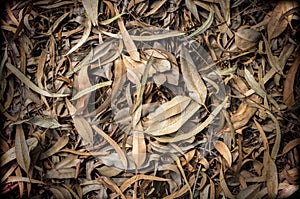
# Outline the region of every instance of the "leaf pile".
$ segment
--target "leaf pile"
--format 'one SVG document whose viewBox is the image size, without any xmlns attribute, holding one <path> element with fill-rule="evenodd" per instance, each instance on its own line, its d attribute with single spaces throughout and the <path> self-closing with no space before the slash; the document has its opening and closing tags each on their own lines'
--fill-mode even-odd
<svg viewBox="0 0 300 199">
<path fill-rule="evenodd" d="M 101 1 L 85 0 L 55 0 L 29 1 L 1 1 L 1 17 L 0 116 L 1 142 L 0 159 L 1 175 L 0 194 L 6 198 L 220 198 L 287 198 L 299 189 L 300 101 L 299 5 L 298 1 L 190 0 L 105 0 Z"/>
</svg>

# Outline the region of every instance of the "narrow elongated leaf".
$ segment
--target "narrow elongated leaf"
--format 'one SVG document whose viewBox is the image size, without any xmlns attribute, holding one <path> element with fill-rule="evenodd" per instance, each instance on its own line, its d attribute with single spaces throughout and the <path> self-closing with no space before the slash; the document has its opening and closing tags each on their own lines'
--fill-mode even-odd
<svg viewBox="0 0 300 199">
<path fill-rule="evenodd" d="M 72 196 L 69 191 L 65 188 L 61 186 L 54 186 L 56 187 L 51 187 L 49 188 L 51 192 L 52 192 L 56 199 L 57 198 L 72 199 Z"/>
<path fill-rule="evenodd" d="M 190 97 L 198 103 L 205 106 L 205 102 L 207 94 L 207 88 L 200 75 L 196 68 L 194 63 L 187 49 L 183 46 L 181 48 L 180 58 L 182 74 L 183 74 L 183 78 L 188 89 L 190 93 L 189 92 Z"/>
<path fill-rule="evenodd" d="M 92 126 L 94 130 L 98 133 L 115 149 L 119 156 L 121 160 L 124 167 L 127 168 L 128 164 L 128 162 L 126 156 L 118 144 L 109 136 L 102 130 L 96 126 L 94 125 Z"/>
<path fill-rule="evenodd" d="M 155 41 L 169 38 L 182 36 L 183 35 L 186 33 L 182 32 L 174 31 L 170 31 L 165 33 L 159 34 L 149 35 L 145 36 L 141 35 L 130 35 L 131 39 L 135 41 Z M 119 34 L 115 34 L 101 30 L 102 33 L 110 37 L 118 39 L 120 39 L 123 37 Z"/>
<path fill-rule="evenodd" d="M 51 97 L 65 97 L 69 95 L 70 94 L 63 94 L 51 93 L 40 88 L 33 83 L 18 69 L 14 66 L 8 62 L 7 61 L 6 66 L 18 79 L 19 79 L 27 86 L 33 90 L 34 91 L 44 96 Z"/>
<path fill-rule="evenodd" d="M 208 126 L 224 107 L 228 99 L 228 96 L 227 96 L 222 103 L 215 108 L 209 116 L 204 122 L 197 125 L 194 129 L 189 132 L 173 137 L 166 137 L 168 136 L 162 137 L 155 137 L 155 139 L 161 142 L 168 143 L 173 142 L 177 142 L 179 141 L 188 139 L 196 135 Z"/>
<path fill-rule="evenodd" d="M 75 178 L 76 176 L 76 169 L 74 168 L 65 168 L 63 169 L 58 169 L 60 170 L 54 169 L 48 170 L 45 177 L 47 178 L 54 179 L 62 179 Z"/>
<path fill-rule="evenodd" d="M 16 158 L 18 163 L 23 170 L 28 174 L 30 166 L 30 162 L 31 162 L 29 151 L 25 138 L 24 132 L 22 126 L 23 125 L 17 125 L 16 130 L 15 144 L 15 148 Z"/>
<path fill-rule="evenodd" d="M 276 198 L 276 197 L 278 193 L 278 175 L 277 168 L 274 161 L 273 160 L 270 156 L 268 152 L 265 153 L 267 160 L 266 164 L 264 164 L 266 172 L 266 177 L 267 181 L 266 181 L 268 193 L 268 197 L 271 198 Z"/>
<path fill-rule="evenodd" d="M 85 67 L 91 63 L 89 62 L 93 59 L 94 53 L 93 48 L 91 48 L 91 51 L 87 54 L 89 55 L 86 55 L 84 59 L 77 64 L 73 69 L 73 70 L 70 71 L 66 73 L 66 76 L 65 74 L 66 78 L 67 78 L 71 77 L 74 73 L 78 72 L 81 68 Z"/>
<path fill-rule="evenodd" d="M 214 18 L 214 13 L 213 9 L 210 9 L 210 12 L 208 17 L 206 21 L 195 31 L 188 36 L 188 38 L 191 38 L 203 33 L 212 25 Z"/>
<path fill-rule="evenodd" d="M 137 166 L 139 169 L 146 159 L 146 145 L 144 137 L 143 127 L 142 126 L 140 122 L 134 129 L 132 132 L 133 135 L 132 152 L 133 159 Z"/>
<path fill-rule="evenodd" d="M 163 121 L 180 113 L 187 107 L 191 100 L 191 98 L 184 96 L 179 96 L 179 95 L 175 97 L 170 101 L 164 103 L 160 106 L 153 112 L 148 115 L 145 122 L 144 121 L 144 125 L 148 125 L 147 126 L 154 123 Z"/>
<path fill-rule="evenodd" d="M 75 100 L 87 94 L 96 90 L 105 86 L 110 86 L 112 83 L 112 81 L 105 81 L 107 82 L 102 82 L 94 85 L 83 90 L 82 90 L 75 94 L 71 100 Z"/>
<path fill-rule="evenodd" d="M 136 88 L 137 98 L 135 103 L 133 107 L 132 114 L 133 128 L 133 130 L 139 121 L 141 116 L 142 107 L 142 103 L 143 95 L 148 77 L 150 68 L 152 65 L 152 57 L 150 57 L 147 61 L 143 74 L 141 82 L 142 83 L 136 82 Z"/>
<path fill-rule="evenodd" d="M 83 6 L 86 11 L 86 13 L 88 16 L 93 25 L 93 26 L 97 26 L 98 24 L 98 2 L 100 1 L 90 0 L 82 0 L 82 2 Z"/>
<path fill-rule="evenodd" d="M 278 36 L 286 29 L 288 24 L 288 20 L 286 19 L 281 19 L 284 13 L 284 5 L 286 5 L 288 4 L 286 3 L 290 1 L 282 1 L 277 4 L 277 5 L 274 9 L 271 14 L 270 19 L 267 25 L 268 39 L 269 41 L 274 38 Z"/>
<path fill-rule="evenodd" d="M 198 21 L 200 21 L 199 15 L 198 12 L 197 7 L 193 0 L 185 0 L 186 7 L 188 8 Z"/>
<path fill-rule="evenodd" d="M 300 138 L 297 138 L 291 141 L 287 144 L 285 145 L 283 149 L 282 154 L 284 154 L 288 152 L 292 149 L 299 145 L 300 145 Z"/>
<path fill-rule="evenodd" d="M 193 198 L 193 194 L 191 188 L 191 187 L 187 179 L 184 171 L 181 164 L 180 160 L 175 154 L 171 154 L 172 159 L 176 162 L 177 166 L 180 171 L 183 178 L 185 182 L 188 187 L 188 189 L 190 193 L 190 198 Z"/>
<path fill-rule="evenodd" d="M 230 151 L 225 143 L 217 140 L 217 141 L 214 142 L 214 146 L 218 152 L 222 155 L 227 162 L 230 168 L 232 164 L 232 156 Z"/>
<path fill-rule="evenodd" d="M 76 50 L 85 43 L 88 38 L 91 31 L 91 27 L 92 28 L 91 22 L 89 18 L 87 18 L 85 22 L 85 29 L 81 38 L 76 45 L 72 47 L 66 55 L 66 56 L 70 54 Z"/>
<path fill-rule="evenodd" d="M 276 131 L 276 135 L 275 142 L 273 146 L 271 154 L 271 157 L 274 161 L 277 157 L 281 141 L 281 131 L 279 123 L 276 117 L 269 111 L 267 111 L 268 116 L 271 118 L 275 125 Z"/>
<path fill-rule="evenodd" d="M 220 177 L 219 175 L 220 181 L 220 185 L 226 196 L 226 198 L 234 199 L 235 198 L 231 192 L 230 191 L 226 182 L 223 171 L 223 169 L 221 166 L 220 173 Z"/>
<path fill-rule="evenodd" d="M 135 182 L 139 180 L 143 180 L 158 181 L 162 181 L 162 182 L 166 181 L 170 181 L 170 179 L 167 179 L 154 176 L 141 174 L 137 174 L 139 175 L 134 175 L 134 176 L 128 179 L 124 182 L 123 183 L 120 187 L 121 191 L 123 192 L 128 188 Z"/>
<path fill-rule="evenodd" d="M 149 16 L 155 13 L 160 9 L 158 8 L 162 8 L 160 7 L 165 4 L 166 0 L 163 0 L 159 1 L 155 1 L 151 7 L 152 7 L 150 11 L 149 12 L 145 14 L 145 17 Z"/>
<path fill-rule="evenodd" d="M 16 154 L 15 147 L 13 147 L 11 148 L 2 155 L 0 159 L 0 167 L 4 166 L 4 165 L 13 160 L 16 159 Z M 29 149 L 29 151 L 31 151 L 38 145 L 38 141 L 37 138 L 33 137 L 35 138 L 30 138 L 26 140 L 26 143 Z"/>
<path fill-rule="evenodd" d="M 278 109 L 280 109 L 280 108 L 277 102 L 269 95 L 267 95 L 266 91 L 263 89 L 261 87 L 257 81 L 255 80 L 253 76 L 247 68 L 245 68 L 245 78 L 248 83 L 251 87 L 257 94 L 263 98 L 267 97 L 270 102 Z"/>
<path fill-rule="evenodd" d="M 190 102 L 192 103 L 182 112 L 174 116 L 166 118 L 165 120 L 154 122 L 156 123 L 151 123 L 151 124 L 144 132 L 152 136 L 158 136 L 170 134 L 175 132 L 181 128 L 199 109 L 200 107 L 200 105 L 194 102 Z"/>
<path fill-rule="evenodd" d="M 93 136 L 93 131 L 90 124 L 84 117 L 80 116 L 75 116 L 73 119 L 74 125 L 79 135 L 86 141 L 90 144 L 93 145 L 94 141 Z"/>
<path fill-rule="evenodd" d="M 262 37 L 264 41 L 267 55 L 269 64 L 270 64 L 273 69 L 278 73 L 282 75 L 283 75 L 283 70 L 280 65 L 278 57 L 277 57 L 272 54 L 271 48 L 269 44 L 269 43 L 266 38 L 262 35 Z"/>
<path fill-rule="evenodd" d="M 46 118 L 38 117 L 34 117 L 30 119 L 29 122 L 31 122 L 31 123 L 41 127 L 45 128 L 49 129 L 47 128 L 53 129 L 61 127 L 61 123 L 60 125 L 57 120 L 53 118 Z"/>
<path fill-rule="evenodd" d="M 122 37 L 124 44 L 131 58 L 136 61 L 140 61 L 140 55 L 135 44 L 132 39 L 131 39 L 129 34 L 126 28 L 125 27 L 123 20 L 120 16 L 118 19 L 118 23 Z"/>
<path fill-rule="evenodd" d="M 127 13 L 122 13 L 120 14 L 119 14 L 111 18 L 100 22 L 101 25 L 108 25 L 117 19 L 121 16 Z"/>
<path fill-rule="evenodd" d="M 69 140 L 69 136 L 65 135 L 61 137 L 60 137 L 54 145 L 46 151 L 41 154 L 40 159 L 41 160 L 47 158 L 61 150 L 64 146 L 65 147 Z"/>
</svg>

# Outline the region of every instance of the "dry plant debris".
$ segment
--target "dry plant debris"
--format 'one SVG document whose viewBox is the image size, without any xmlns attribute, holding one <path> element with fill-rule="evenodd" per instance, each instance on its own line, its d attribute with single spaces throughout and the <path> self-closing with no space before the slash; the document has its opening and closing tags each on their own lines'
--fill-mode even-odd
<svg viewBox="0 0 300 199">
<path fill-rule="evenodd" d="M 295 0 L 268 1 L 248 0 L 79 0 L 31 0 L 17 1 L 1 1 L 0 122 L 1 135 L 0 168 L 1 177 L 0 194 L 6 198 L 210 198 L 286 198 L 296 194 L 299 187 L 300 104 L 299 3 Z"/>
</svg>

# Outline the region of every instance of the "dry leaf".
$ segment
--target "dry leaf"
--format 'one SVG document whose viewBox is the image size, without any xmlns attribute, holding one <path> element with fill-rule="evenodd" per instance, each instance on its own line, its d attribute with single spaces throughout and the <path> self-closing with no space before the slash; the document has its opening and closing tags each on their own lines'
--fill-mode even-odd
<svg viewBox="0 0 300 199">
<path fill-rule="evenodd" d="M 4 166 L 4 165 L 13 160 L 17 158 L 16 157 L 15 147 L 13 147 L 11 148 L 2 155 L 0 159 L 0 167 Z M 26 143 L 29 149 L 29 151 L 31 151 L 38 145 L 38 141 L 37 138 L 30 138 L 26 140 Z"/>
<path fill-rule="evenodd" d="M 69 136 L 65 135 L 61 137 L 60 137 L 56 143 L 50 148 L 46 151 L 41 154 L 40 159 L 41 160 L 47 158 L 56 153 L 60 151 L 59 150 L 66 146 L 69 141 Z"/>
<path fill-rule="evenodd" d="M 266 181 L 268 192 L 268 197 L 271 198 L 276 198 L 276 197 L 278 193 L 278 177 L 277 168 L 274 161 L 271 158 L 269 154 L 269 153 L 266 152 L 265 155 L 267 157 L 263 158 L 266 159 L 266 163 L 264 160 L 264 164 L 266 172 L 266 177 L 267 181 Z"/>
<path fill-rule="evenodd" d="M 61 123 L 60 125 L 57 120 L 53 118 L 46 118 L 38 117 L 34 117 L 30 119 L 29 122 L 31 122 L 31 123 L 39 126 L 45 128 L 53 129 L 61 127 Z"/>
<path fill-rule="evenodd" d="M 232 163 L 232 157 L 231 153 L 229 149 L 225 143 L 217 140 L 217 141 L 214 142 L 214 146 L 218 152 L 222 155 L 227 162 L 229 167 L 231 167 Z"/>
<path fill-rule="evenodd" d="M 283 100 L 287 106 L 291 106 L 295 103 L 294 90 L 294 84 L 296 76 L 300 63 L 300 57 L 298 56 L 295 60 L 291 67 L 286 76 L 286 78 L 284 81 L 283 96 Z"/>
<path fill-rule="evenodd" d="M 29 172 L 31 160 L 29 152 L 29 149 L 26 142 L 24 133 L 22 125 L 17 125 L 16 130 L 15 144 L 15 148 L 16 158 L 18 163 L 23 170 L 28 174 Z"/>
<path fill-rule="evenodd" d="M 119 156 L 125 169 L 127 168 L 128 164 L 127 158 L 123 151 L 122 150 L 117 143 L 102 130 L 96 126 L 94 125 L 92 126 L 94 130 L 98 133 L 115 149 Z"/>
<path fill-rule="evenodd" d="M 146 150 L 146 146 L 143 129 L 143 128 L 140 122 L 132 131 L 133 140 L 132 143 L 132 153 L 133 159 L 136 165 L 137 165 L 137 169 L 139 169 L 146 159 L 146 155 L 147 151 Z"/>
<path fill-rule="evenodd" d="M 235 40 L 237 47 L 241 49 L 242 50 L 248 50 L 253 47 L 256 46 L 261 36 L 261 34 L 255 30 L 251 29 L 243 28 L 244 29 L 239 28 L 235 35 Z"/>
<path fill-rule="evenodd" d="M 90 21 L 92 22 L 93 26 L 97 26 L 98 24 L 98 1 L 90 0 L 82 0 L 83 7 L 85 8 L 87 14 Z"/>
<path fill-rule="evenodd" d="M 280 18 L 283 16 L 285 9 L 286 1 L 280 1 L 274 9 L 271 14 L 270 19 L 267 26 L 268 38 L 269 41 L 274 38 L 280 35 L 286 28 L 288 24 L 288 21 L 285 19 Z"/>
<path fill-rule="evenodd" d="M 93 131 L 90 124 L 84 117 L 80 116 L 76 116 L 74 117 L 73 118 L 73 122 L 76 129 L 79 135 L 86 141 L 91 145 L 93 145 L 94 144 Z"/>
<path fill-rule="evenodd" d="M 163 117 L 167 117 L 164 119 L 158 117 L 161 117 L 161 115 L 160 115 L 154 119 L 152 119 L 156 121 L 149 120 L 150 124 L 148 128 L 144 132 L 152 136 L 158 136 L 167 135 L 175 132 L 181 128 L 199 109 L 200 105 L 194 102 L 192 102 L 188 105 L 186 109 L 182 110 L 182 112 L 174 114 L 174 112 L 170 112 L 169 114 L 164 112 Z M 163 120 L 156 120 L 157 118 Z M 180 109 L 181 107 L 177 108 Z"/>
<path fill-rule="evenodd" d="M 193 0 L 185 0 L 186 7 L 188 8 L 198 21 L 200 21 L 199 15 L 198 12 L 197 7 Z"/>
<path fill-rule="evenodd" d="M 190 93 L 189 94 L 191 98 L 201 105 L 205 105 L 206 98 L 207 94 L 207 88 L 200 75 L 196 68 L 196 67 L 187 49 L 183 46 L 182 45 L 181 50 L 180 59 L 183 78 L 188 89 Z"/>
<path fill-rule="evenodd" d="M 285 154 L 297 146 L 300 145 L 300 138 L 297 138 L 293 140 L 289 142 L 289 143 L 285 145 L 282 151 L 282 154 Z"/>
<path fill-rule="evenodd" d="M 196 135 L 209 125 L 213 120 L 219 113 L 222 110 L 226 103 L 228 99 L 228 97 L 226 97 L 222 103 L 215 108 L 204 122 L 199 124 L 189 132 L 183 133 L 185 134 L 178 135 L 174 137 L 155 137 L 155 139 L 161 142 L 165 142 L 169 143 L 172 142 L 176 142 L 189 139 L 190 138 Z"/>
<path fill-rule="evenodd" d="M 63 94 L 51 93 L 47 91 L 43 90 L 30 81 L 27 77 L 14 66 L 8 62 L 7 61 L 6 66 L 7 68 L 27 86 L 33 90 L 34 91 L 44 96 L 49 97 L 65 97 L 69 95 L 67 94 Z"/>
</svg>

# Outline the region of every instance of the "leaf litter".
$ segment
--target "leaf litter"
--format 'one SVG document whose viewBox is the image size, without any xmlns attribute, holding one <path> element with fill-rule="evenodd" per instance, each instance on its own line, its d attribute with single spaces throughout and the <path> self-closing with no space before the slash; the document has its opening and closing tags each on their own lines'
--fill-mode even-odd
<svg viewBox="0 0 300 199">
<path fill-rule="evenodd" d="M 7 1 L 1 3 L 1 46 L 0 85 L 1 134 L 0 139 L 1 195 L 7 198 L 279 198 L 293 197 L 299 188 L 299 110 L 300 106 L 299 55 L 299 2 L 295 1 L 200 1 L 189 0 L 169 1 L 92 1 L 45 0 L 36 2 L 26 1 Z"/>
</svg>

